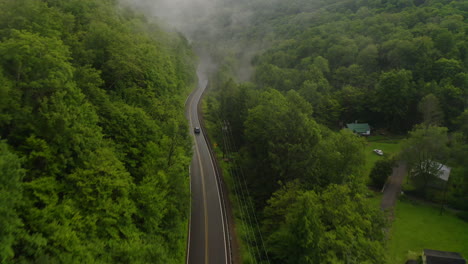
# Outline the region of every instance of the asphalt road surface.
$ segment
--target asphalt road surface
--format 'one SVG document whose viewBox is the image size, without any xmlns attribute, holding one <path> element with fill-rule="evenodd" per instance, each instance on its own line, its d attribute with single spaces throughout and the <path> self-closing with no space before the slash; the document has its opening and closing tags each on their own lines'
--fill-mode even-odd
<svg viewBox="0 0 468 264">
<path fill-rule="evenodd" d="M 230 255 L 228 252 L 228 242 L 227 225 L 225 221 L 225 216 L 220 195 L 220 188 L 215 170 L 204 135 L 205 131 L 201 130 L 199 134 L 194 134 L 194 127 L 200 127 L 197 105 L 207 84 L 207 80 L 199 73 L 199 82 L 197 90 L 191 94 L 186 103 L 187 117 L 190 123 L 191 134 L 194 136 L 193 157 L 190 169 L 191 179 L 191 190 L 192 202 L 187 253 L 187 263 L 192 264 L 228 264 Z"/>
</svg>

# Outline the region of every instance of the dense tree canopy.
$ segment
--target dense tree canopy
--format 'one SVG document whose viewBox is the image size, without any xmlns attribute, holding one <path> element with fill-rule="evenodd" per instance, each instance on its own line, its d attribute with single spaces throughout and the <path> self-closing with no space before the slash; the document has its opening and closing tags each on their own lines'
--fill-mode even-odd
<svg viewBox="0 0 468 264">
<path fill-rule="evenodd" d="M 239 150 L 239 159 L 257 209 L 262 210 L 263 229 L 267 239 L 267 250 L 276 263 L 382 263 L 381 239 L 362 240 L 351 230 L 342 231 L 350 236 L 345 239 L 334 233 L 328 237 L 325 231 L 339 229 L 336 222 L 329 225 L 321 219 L 328 214 L 341 219 L 335 212 L 321 212 L 334 206 L 344 211 L 348 210 L 322 198 L 332 193 L 337 197 L 347 199 L 355 194 L 341 189 L 362 190 L 350 186 L 363 184 L 364 140 L 344 131 L 336 132 L 345 124 L 356 120 L 369 123 L 373 128 L 386 132 L 402 134 L 411 131 L 405 143 L 404 157 L 416 174 L 414 182 L 418 189 L 425 190 L 428 178 L 433 177 L 423 168 L 429 159 L 451 166 L 453 183 L 449 188 L 450 203 L 458 208 L 466 208 L 467 179 L 466 175 L 467 139 L 468 58 L 466 1 L 452 0 L 410 1 L 311 1 L 305 0 L 289 1 L 245 0 L 241 1 L 220 1 L 227 7 L 204 22 L 218 25 L 219 31 L 204 34 L 203 29 L 197 31 L 193 37 L 199 45 L 207 46 L 220 68 L 211 81 L 212 93 L 208 105 L 211 120 L 220 131 L 227 123 Z M 389 160 L 377 165 L 373 172 L 377 184 L 381 185 L 391 171 L 394 161 Z M 240 22 L 227 12 L 250 13 Z M 354 227 L 365 225 L 370 218 L 355 218 Z M 248 57 L 254 68 L 244 67 L 247 53 L 255 55 Z M 329 249 L 335 246 L 321 244 L 324 238 L 341 249 Z M 282 186 L 292 182 L 297 186 L 287 191 Z M 376 212 L 372 221 L 380 224 L 381 216 Z M 362 203 L 349 202 L 356 212 Z M 352 254 L 353 249 L 368 255 L 358 256 Z M 250 83 L 237 84 L 231 78 L 236 79 Z M 244 72 L 252 69 L 247 78 Z"/>
<path fill-rule="evenodd" d="M 189 202 L 187 169 L 191 155 L 186 122 L 183 115 L 184 98 L 194 81 L 194 59 L 188 42 L 175 33 L 168 33 L 132 11 L 119 7 L 116 1 L 0 0 L 0 145 L 0 203 L 1 211 L 0 258 L 3 263 L 181 263 L 185 256 L 185 242 Z"/>
<path fill-rule="evenodd" d="M 422 117 L 417 110 L 419 102 L 428 94 L 432 94 L 439 100 L 443 115 L 442 124 L 454 130 L 456 119 L 466 108 L 468 59 L 466 37 L 466 4 L 462 1 L 406 1 L 402 4 L 397 1 L 297 1 L 298 9 L 280 8 L 283 4 L 260 0 L 252 0 L 245 3 L 226 3 L 242 10 L 258 9 L 242 23 L 251 23 L 250 27 L 241 30 L 236 27 L 236 21 L 220 23 L 218 33 L 214 39 L 199 33 L 200 38 L 208 39 L 213 45 L 232 46 L 234 59 L 242 61 L 245 50 L 261 49 L 252 60 L 255 66 L 252 81 L 260 87 L 269 87 L 281 91 L 297 90 L 314 108 L 315 120 L 330 127 L 339 127 L 340 122 L 348 122 L 356 120 L 366 121 L 376 127 L 388 129 L 394 132 L 405 132 L 421 121 Z M 239 64 L 225 61 L 235 69 Z M 217 24 L 216 16 L 210 20 Z"/>
<path fill-rule="evenodd" d="M 360 190 L 353 190 L 349 187 L 344 185 L 330 185 L 321 193 L 300 190 L 294 184 L 290 184 L 275 192 L 265 208 L 265 217 L 264 230 L 268 235 L 266 239 L 270 255 L 275 263 L 379 263 L 384 262 L 384 254 L 382 244 L 384 223 L 377 208 L 370 207 L 364 197 L 360 194 Z"/>
<path fill-rule="evenodd" d="M 409 133 L 410 137 L 404 142 L 404 148 L 402 153 L 402 157 L 408 164 L 409 168 L 412 172 L 412 177 L 415 181 L 418 188 L 425 193 L 427 190 L 428 184 L 432 179 L 437 178 L 442 165 L 448 160 L 448 145 L 447 129 L 442 127 L 436 127 L 430 126 L 421 128 L 417 127 Z"/>
</svg>

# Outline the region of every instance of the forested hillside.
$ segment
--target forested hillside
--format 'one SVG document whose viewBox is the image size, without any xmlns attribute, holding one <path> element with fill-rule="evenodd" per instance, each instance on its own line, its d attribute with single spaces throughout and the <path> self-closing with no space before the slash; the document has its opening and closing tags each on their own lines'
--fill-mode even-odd
<svg viewBox="0 0 468 264">
<path fill-rule="evenodd" d="M 444 116 L 440 124 L 456 128 L 456 120 L 466 108 L 468 80 L 467 72 L 468 54 L 466 12 L 466 4 L 462 1 L 428 1 L 424 3 L 393 3 L 379 4 L 371 1 L 357 4 L 348 3 L 332 8 L 326 8 L 312 27 L 296 26 L 291 30 L 291 24 L 281 25 L 279 30 L 283 32 L 285 40 L 280 42 L 256 60 L 257 68 L 255 82 L 262 86 L 269 86 L 279 90 L 286 89 L 295 89 L 316 108 L 315 117 L 322 123 L 338 127 L 338 121 L 350 122 L 356 118 L 396 132 L 406 131 L 421 120 L 417 106 L 424 96 L 431 94 L 436 96 Z"/>
<path fill-rule="evenodd" d="M 378 131 L 403 135 L 410 131 L 402 158 L 414 172 L 415 185 L 423 198 L 436 199 L 425 192 L 431 173 L 417 168 L 429 159 L 449 165 L 453 169 L 447 198 L 451 206 L 465 210 L 468 203 L 468 133 L 467 129 L 468 99 L 468 6 L 466 1 L 433 0 L 429 1 L 258 1 L 229 2 L 236 15 L 219 15 L 210 19 L 221 28 L 210 37 L 200 32 L 200 43 L 210 46 L 220 66 L 210 83 L 212 92 L 206 104 L 213 132 L 222 149 L 228 136 L 232 138 L 238 152 L 233 157 L 242 169 L 260 220 L 266 251 L 259 256 L 245 256 L 249 263 L 257 263 L 251 259 L 273 263 L 385 263 L 383 229 L 385 225 L 382 214 L 369 206 L 365 197 L 367 176 L 363 172 L 365 140 L 345 131 L 338 131 L 344 124 L 358 121 L 368 123 Z M 253 66 L 249 82 L 238 83 L 245 78 L 246 53 L 251 55 Z M 258 242 L 247 234 L 243 238 L 246 252 Z M 244 20 L 236 19 L 245 10 L 251 11 Z"/>
<path fill-rule="evenodd" d="M 194 57 L 187 41 L 178 34 L 166 32 L 132 11 L 122 8 L 113 0 L 0 0 L 0 263 L 183 263 L 185 255 L 189 200 L 188 169 L 191 153 L 184 111 L 184 100 L 194 82 Z"/>
<path fill-rule="evenodd" d="M 212 19 L 225 27 L 225 31 L 219 29 L 216 37 L 223 44 L 223 48 L 231 47 L 232 60 L 224 61 L 236 70 L 236 61 L 242 60 L 242 54 L 250 46 L 264 46 L 256 50 L 254 60 L 255 72 L 252 81 L 260 87 L 269 87 L 280 91 L 297 90 L 314 108 L 314 117 L 321 123 L 338 128 L 341 123 L 358 119 L 395 132 L 405 132 L 421 120 L 417 106 L 424 96 L 432 94 L 437 97 L 444 117 L 441 124 L 453 129 L 459 128 L 457 119 L 465 109 L 467 98 L 467 69 L 468 51 L 466 21 L 467 7 L 465 1 L 384 1 L 298 1 L 291 4 L 279 3 L 273 5 L 266 1 L 250 1 L 237 7 L 241 12 L 251 8 L 259 11 L 252 14 L 243 22 L 250 27 L 242 31 L 238 26 L 242 23 L 223 15 Z"/>
</svg>

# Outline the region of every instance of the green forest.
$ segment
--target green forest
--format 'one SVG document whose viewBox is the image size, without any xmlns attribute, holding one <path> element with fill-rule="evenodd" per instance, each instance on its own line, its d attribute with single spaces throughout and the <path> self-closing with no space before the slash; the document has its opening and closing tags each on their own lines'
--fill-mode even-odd
<svg viewBox="0 0 468 264">
<path fill-rule="evenodd" d="M 184 112 L 185 99 L 197 84 L 196 65 L 208 56 L 213 65 L 201 65 L 211 69 L 208 90 L 202 105 L 209 135 L 219 156 L 233 205 L 242 263 L 312 264 L 317 263 L 388 264 L 389 237 L 392 221 L 372 200 L 372 188 L 381 188 L 395 165 L 404 163 L 411 177 L 404 181 L 409 194 L 427 202 L 447 206 L 468 222 L 468 1 L 457 0 L 218 0 L 204 16 L 186 15 L 179 33 L 146 9 L 131 8 L 131 2 L 149 3 L 153 1 L 95 0 L 0 0 L 0 263 L 185 263 L 190 201 L 189 167 L 192 156 L 192 142 Z M 367 158 L 368 140 L 342 128 L 352 122 L 369 123 L 375 135 L 399 137 L 398 153 L 369 165 Z M 451 167 L 450 180 L 443 193 L 430 186 L 443 164 Z M 406 204 L 401 211 L 410 212 L 415 222 L 419 221 L 418 211 L 431 216 L 432 211 Z M 254 211 L 256 228 L 241 217 L 244 205 Z M 238 195 L 239 183 L 248 190 L 242 204 Z M 200 6 L 188 11 L 199 12 L 205 1 L 199 1 Z"/>
<path fill-rule="evenodd" d="M 191 142 L 188 136 L 188 126 L 184 114 L 184 102 L 195 82 L 195 56 L 187 40 L 178 33 L 170 33 L 131 10 L 123 8 L 114 0 L 0 0 L 0 263 L 156 263 L 184 263 L 189 209 L 189 187 L 188 168 L 191 157 Z"/>
<path fill-rule="evenodd" d="M 213 136 L 224 152 L 231 151 L 221 143 L 230 137 L 235 147 L 231 159 L 242 168 L 252 201 L 260 221 L 261 238 L 253 239 L 244 233 L 240 235 L 244 251 L 255 249 L 257 241 L 265 240 L 263 254 L 243 253 L 245 263 L 386 263 L 386 233 L 391 225 L 380 210 L 370 205 L 367 185 L 382 186 L 396 162 L 404 162 L 411 173 L 411 194 L 426 200 L 438 203 L 445 202 L 463 218 L 468 219 L 468 88 L 468 3 L 464 1 L 434 0 L 428 1 L 409 0 L 405 1 L 262 1 L 231 3 L 236 12 L 255 10 L 249 19 L 240 23 L 223 14 L 210 17 L 222 28 L 207 40 L 201 31 L 200 44 L 210 46 L 219 65 L 210 82 L 211 93 L 205 102 Z M 375 163 L 370 180 L 364 169 L 366 140 L 340 128 L 356 121 L 371 124 L 374 133 L 385 135 L 404 135 L 401 152 L 392 159 Z M 429 185 L 440 168 L 441 163 L 452 168 L 446 195 L 432 190 Z M 244 52 L 251 52 L 252 69 L 245 83 Z M 228 129 L 231 135 L 219 132 Z"/>
</svg>

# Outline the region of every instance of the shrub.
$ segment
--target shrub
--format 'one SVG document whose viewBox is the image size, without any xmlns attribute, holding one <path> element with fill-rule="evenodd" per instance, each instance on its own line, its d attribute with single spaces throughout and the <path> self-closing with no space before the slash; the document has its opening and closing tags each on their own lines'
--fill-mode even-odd
<svg viewBox="0 0 468 264">
<path fill-rule="evenodd" d="M 393 159 L 384 159 L 376 162 L 370 174 L 371 182 L 372 185 L 378 188 L 382 188 L 382 187 L 385 183 L 387 179 L 392 173 L 395 162 Z"/>
</svg>

